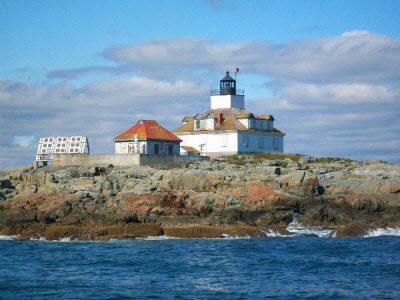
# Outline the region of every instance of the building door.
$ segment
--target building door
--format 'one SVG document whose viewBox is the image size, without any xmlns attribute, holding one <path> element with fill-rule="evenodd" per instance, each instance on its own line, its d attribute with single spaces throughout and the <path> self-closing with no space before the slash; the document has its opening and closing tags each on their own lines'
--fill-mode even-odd
<svg viewBox="0 0 400 300">
<path fill-rule="evenodd" d="M 154 144 L 154 153 L 155 155 L 159 155 L 159 144 Z"/>
</svg>

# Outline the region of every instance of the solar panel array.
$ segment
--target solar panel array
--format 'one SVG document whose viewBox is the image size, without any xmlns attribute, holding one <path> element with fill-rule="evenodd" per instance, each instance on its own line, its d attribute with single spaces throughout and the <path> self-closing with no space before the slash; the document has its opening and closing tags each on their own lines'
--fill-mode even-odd
<svg viewBox="0 0 400 300">
<path fill-rule="evenodd" d="M 90 153 L 88 138 L 84 136 L 72 136 L 70 137 L 44 137 L 40 138 L 36 157 L 36 161 L 47 161 L 52 160 L 52 154 L 69 154 Z"/>
</svg>

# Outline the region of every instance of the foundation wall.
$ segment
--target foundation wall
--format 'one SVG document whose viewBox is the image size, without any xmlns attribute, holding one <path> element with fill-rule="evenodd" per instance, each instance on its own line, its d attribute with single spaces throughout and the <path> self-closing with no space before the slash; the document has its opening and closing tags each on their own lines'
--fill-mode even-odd
<svg viewBox="0 0 400 300">
<path fill-rule="evenodd" d="M 57 166 L 66 166 L 73 165 L 92 166 L 107 165 L 111 164 L 117 166 L 145 166 L 164 167 L 176 165 L 182 165 L 199 161 L 208 160 L 211 158 L 204 156 L 198 156 L 158 155 L 136 154 L 54 154 L 52 165 Z"/>
</svg>

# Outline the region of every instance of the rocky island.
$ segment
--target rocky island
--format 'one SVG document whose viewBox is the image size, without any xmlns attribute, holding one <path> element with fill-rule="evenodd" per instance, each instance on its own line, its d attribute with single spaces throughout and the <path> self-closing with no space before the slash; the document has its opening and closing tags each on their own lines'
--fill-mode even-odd
<svg viewBox="0 0 400 300">
<path fill-rule="evenodd" d="M 45 238 L 49 240 L 57 240 L 68 237 L 78 240 L 104 240 L 165 235 L 179 237 L 218 237 L 222 235 L 245 236 L 262 236 L 271 231 L 281 235 L 292 234 L 285 229 L 295 216 L 303 225 L 331 227 L 333 236 L 360 236 L 375 228 L 395 228 L 400 226 L 400 165 L 379 161 L 360 162 L 338 158 L 318 158 L 302 155 L 260 153 L 224 157 L 173 168 L 159 169 L 148 167 L 117 167 L 112 165 L 93 167 L 76 166 L 58 167 L 51 166 L 35 169 L 30 166 L 0 170 L 0 235 L 18 235 L 18 239 Z"/>
</svg>

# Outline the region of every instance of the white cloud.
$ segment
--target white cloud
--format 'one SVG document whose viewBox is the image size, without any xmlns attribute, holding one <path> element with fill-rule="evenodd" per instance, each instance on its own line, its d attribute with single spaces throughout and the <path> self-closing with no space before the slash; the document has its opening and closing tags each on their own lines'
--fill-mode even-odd
<svg viewBox="0 0 400 300">
<path fill-rule="evenodd" d="M 27 136 L 14 136 L 13 140 L 13 144 L 14 143 L 20 146 L 25 147 L 30 146 L 34 143 L 35 137 L 35 135 L 29 135 Z"/>
<path fill-rule="evenodd" d="M 227 69 L 240 67 L 242 76 L 255 75 L 269 81 L 264 87 L 275 91 L 272 97 L 259 96 L 246 100 L 246 107 L 256 114 L 273 114 L 276 119 L 275 126 L 286 132 L 286 152 L 307 153 L 321 156 L 334 155 L 364 159 L 385 158 L 390 159 L 398 157 L 400 134 L 400 39 L 364 31 L 353 31 L 336 36 L 289 42 L 278 45 L 263 41 L 249 41 L 234 43 L 219 43 L 211 39 L 198 37 L 167 38 L 142 42 L 137 44 L 106 49 L 103 53 L 104 57 L 120 65 L 113 67 L 92 66 L 68 70 L 53 70 L 49 78 L 72 78 L 91 72 L 107 72 L 118 74 L 133 72 L 137 75 L 130 78 L 99 81 L 76 87 L 66 82 L 45 87 L 8 80 L 0 80 L 0 156 L 3 166 L 16 155 L 23 161 L 33 160 L 36 149 L 32 146 L 20 146 L 25 143 L 14 136 L 73 135 L 88 135 L 94 153 L 113 153 L 112 138 L 142 118 L 157 120 L 166 128 L 171 130 L 178 126 L 183 116 L 203 112 L 209 108 L 209 80 Z"/>
<path fill-rule="evenodd" d="M 378 84 L 353 83 L 347 84 L 348 83 L 332 84 L 316 84 L 308 83 L 292 82 L 286 86 L 284 91 L 286 96 L 299 102 L 303 102 L 314 103 L 323 101 L 325 103 L 346 104 L 377 103 L 375 102 L 386 103 L 393 103 L 396 101 L 396 97 L 400 97 L 400 91 L 384 85 Z"/>
<path fill-rule="evenodd" d="M 125 80 L 121 79 L 94 83 L 77 88 L 65 83 L 44 87 L 12 81 L 0 81 L 0 149 L 1 168 L 17 164 L 31 164 L 35 157 L 38 138 L 44 136 L 84 135 L 89 137 L 92 153 L 113 153 L 113 143 L 112 138 L 132 126 L 140 119 L 155 119 L 163 126 L 170 130 L 176 129 L 184 115 L 192 114 L 193 110 L 202 111 L 207 110 L 209 102 L 208 97 L 209 87 L 203 83 L 179 80 L 175 81 L 160 81 L 153 79 L 141 77 L 136 77 Z M 17 161 L 12 157 L 18 157 Z"/>
<path fill-rule="evenodd" d="M 357 81 L 384 80 L 398 80 L 400 63 L 400 39 L 376 34 L 365 31 L 353 31 L 336 36 L 300 41 L 290 41 L 283 44 L 275 45 L 265 41 L 249 41 L 238 43 L 218 43 L 208 38 L 194 37 L 180 37 L 182 38 L 152 40 L 132 45 L 106 49 L 103 54 L 106 58 L 119 62 L 129 63 L 145 72 L 154 72 L 162 68 L 178 68 L 201 67 L 222 70 L 239 66 L 246 72 L 266 73 L 273 76 L 278 76 L 301 81 L 305 80 L 335 82 L 345 80 L 351 82 Z"/>
</svg>

